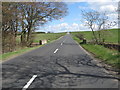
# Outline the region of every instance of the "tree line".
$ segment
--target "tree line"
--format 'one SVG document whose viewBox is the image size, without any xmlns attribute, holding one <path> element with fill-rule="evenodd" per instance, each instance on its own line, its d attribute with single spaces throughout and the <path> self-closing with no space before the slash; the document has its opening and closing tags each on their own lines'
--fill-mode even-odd
<svg viewBox="0 0 120 90">
<path fill-rule="evenodd" d="M 34 35 L 32 34 L 36 29 L 37 26 L 42 25 L 46 23 L 55 19 L 57 20 L 67 15 L 67 5 L 65 3 L 61 2 L 2 2 L 2 51 L 3 53 L 13 51 L 16 49 L 17 44 L 18 44 L 16 40 L 17 40 L 18 33 L 20 33 L 20 41 L 19 45 L 22 47 L 26 46 L 29 47 L 33 41 L 34 37 Z"/>
</svg>

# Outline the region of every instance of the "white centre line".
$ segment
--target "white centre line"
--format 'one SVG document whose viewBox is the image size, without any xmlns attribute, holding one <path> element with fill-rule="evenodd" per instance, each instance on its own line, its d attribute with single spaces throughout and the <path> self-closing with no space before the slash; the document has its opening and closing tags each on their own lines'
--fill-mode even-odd
<svg viewBox="0 0 120 90">
<path fill-rule="evenodd" d="M 27 83 L 23 88 L 22 90 L 26 90 L 34 80 L 37 76 L 38 75 L 33 75 L 33 76 L 29 81 L 28 83 L 27 81 Z"/>
<path fill-rule="evenodd" d="M 55 53 L 59 50 L 57 49 L 53 52 Z"/>
<path fill-rule="evenodd" d="M 67 40 L 65 39 L 63 42 L 65 42 Z"/>
</svg>

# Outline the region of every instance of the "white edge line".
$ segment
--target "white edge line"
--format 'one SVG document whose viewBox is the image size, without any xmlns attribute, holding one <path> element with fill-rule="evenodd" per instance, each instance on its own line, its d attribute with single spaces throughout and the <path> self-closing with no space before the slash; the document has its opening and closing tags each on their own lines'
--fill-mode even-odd
<svg viewBox="0 0 120 90">
<path fill-rule="evenodd" d="M 63 44 L 66 40 L 65 38 L 63 41 Z"/>
<path fill-rule="evenodd" d="M 57 49 L 53 52 L 55 53 L 59 50 Z"/>
<path fill-rule="evenodd" d="M 34 80 L 37 76 L 38 75 L 33 75 L 33 76 L 29 81 L 28 83 L 27 81 L 27 83 L 23 88 L 22 90 L 26 90 Z"/>
</svg>

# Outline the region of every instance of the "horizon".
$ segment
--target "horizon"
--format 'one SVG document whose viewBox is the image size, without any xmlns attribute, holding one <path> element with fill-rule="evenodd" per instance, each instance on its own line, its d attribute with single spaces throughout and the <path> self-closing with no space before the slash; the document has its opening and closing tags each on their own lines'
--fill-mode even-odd
<svg viewBox="0 0 120 90">
<path fill-rule="evenodd" d="M 110 29 L 104 29 L 107 30 L 117 30 L 118 29 L 119 31 L 120 28 L 112 28 Z M 90 30 L 88 31 L 70 31 L 73 32 L 93 32 Z M 48 33 L 49 31 L 48 32 L 40 31 L 36 31 L 36 33 L 42 32 L 40 33 L 44 32 L 42 33 Z M 68 33 L 66 32 L 49 32 L 52 33 Z"/>
</svg>

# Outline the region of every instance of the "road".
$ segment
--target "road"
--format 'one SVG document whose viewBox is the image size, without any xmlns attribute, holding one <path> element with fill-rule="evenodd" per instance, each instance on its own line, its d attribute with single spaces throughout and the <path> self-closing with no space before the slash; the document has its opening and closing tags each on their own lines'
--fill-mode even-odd
<svg viewBox="0 0 120 90">
<path fill-rule="evenodd" d="M 103 68 L 99 65 L 99 62 L 87 54 L 87 52 L 78 44 L 73 40 L 70 34 L 66 34 L 66 35 L 55 41 L 39 48 L 29 52 L 10 60 L 3 63 L 2 64 L 2 84 L 3 88 L 20 88 L 24 90 L 28 88 L 118 88 L 118 81 L 114 77 L 110 75 L 108 71 Z"/>
</svg>

